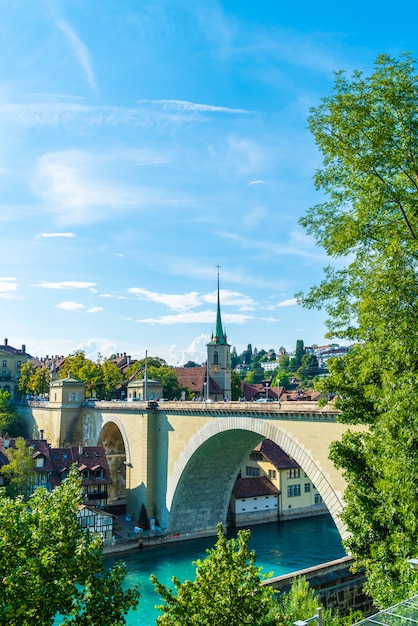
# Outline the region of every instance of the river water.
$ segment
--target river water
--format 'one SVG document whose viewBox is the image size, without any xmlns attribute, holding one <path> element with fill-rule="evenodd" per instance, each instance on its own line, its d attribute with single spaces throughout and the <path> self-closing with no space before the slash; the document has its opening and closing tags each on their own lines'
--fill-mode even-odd
<svg viewBox="0 0 418 626">
<path fill-rule="evenodd" d="M 330 515 L 321 516 L 297 520 L 259 525 L 251 527 L 252 536 L 248 547 L 256 551 L 256 564 L 262 567 L 262 572 L 277 576 L 336 559 L 345 555 L 338 532 Z M 173 575 L 177 576 L 182 582 L 187 579 L 194 580 L 196 568 L 191 562 L 207 557 L 206 550 L 213 547 L 217 537 L 205 538 L 166 544 L 161 547 L 130 552 L 106 558 L 106 565 L 111 566 L 116 560 L 124 560 L 128 570 L 126 585 L 141 584 L 141 597 L 137 611 L 130 613 L 127 618 L 127 626 L 155 626 L 157 616 L 162 613 L 154 606 L 162 603 L 160 596 L 156 593 L 149 579 L 151 573 L 155 574 L 160 582 L 173 588 L 171 580 Z"/>
</svg>

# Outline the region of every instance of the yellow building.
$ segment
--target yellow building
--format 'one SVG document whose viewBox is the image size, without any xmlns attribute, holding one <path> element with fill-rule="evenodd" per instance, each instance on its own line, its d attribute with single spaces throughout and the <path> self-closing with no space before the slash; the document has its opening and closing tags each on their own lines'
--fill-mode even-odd
<svg viewBox="0 0 418 626">
<path fill-rule="evenodd" d="M 251 453 L 243 463 L 232 493 L 230 504 L 230 514 L 231 522 L 236 526 L 264 523 L 281 519 L 291 519 L 328 513 L 327 509 L 314 485 L 297 463 L 286 454 L 279 446 L 269 439 L 264 439 Z"/>
<path fill-rule="evenodd" d="M 26 353 L 26 346 L 22 345 L 21 349 L 14 348 L 8 344 L 8 339 L 4 338 L 4 345 L 0 345 L 0 389 L 9 392 L 13 400 L 15 397 L 17 392 L 17 388 L 21 373 L 21 366 L 33 357 Z"/>
</svg>

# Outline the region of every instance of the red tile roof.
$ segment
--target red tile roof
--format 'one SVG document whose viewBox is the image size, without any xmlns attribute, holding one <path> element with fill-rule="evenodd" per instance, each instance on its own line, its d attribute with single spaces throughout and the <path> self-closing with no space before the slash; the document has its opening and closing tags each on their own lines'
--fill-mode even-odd
<svg viewBox="0 0 418 626">
<path fill-rule="evenodd" d="M 286 452 L 270 439 L 266 439 L 256 446 L 255 450 L 261 452 L 266 459 L 278 470 L 282 470 L 296 468 L 300 467 L 296 461 L 290 458 Z"/>
<path fill-rule="evenodd" d="M 276 487 L 273 484 L 267 477 L 263 476 L 264 477 L 242 478 L 238 478 L 235 483 L 233 490 L 233 496 L 238 499 L 279 494 L 280 490 Z"/>
</svg>

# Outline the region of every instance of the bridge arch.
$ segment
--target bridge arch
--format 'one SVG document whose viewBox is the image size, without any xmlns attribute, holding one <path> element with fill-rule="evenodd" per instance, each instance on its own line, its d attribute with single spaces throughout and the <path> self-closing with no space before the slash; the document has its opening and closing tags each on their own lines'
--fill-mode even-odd
<svg viewBox="0 0 418 626">
<path fill-rule="evenodd" d="M 230 417 L 217 419 L 204 426 L 190 438 L 176 462 L 168 479 L 166 505 L 169 513 L 167 528 L 169 533 L 183 533 L 188 528 L 193 527 L 207 533 L 213 533 L 217 523 L 221 522 L 226 526 L 229 501 L 233 486 L 243 459 L 265 438 L 271 439 L 296 461 L 316 486 L 332 517 L 342 538 L 346 537 L 347 531 L 339 516 L 344 506 L 341 496 L 333 487 L 331 478 L 325 473 L 309 451 L 282 426 L 275 423 L 251 417 Z M 196 501 L 200 504 L 197 510 Z"/>
<path fill-rule="evenodd" d="M 115 415 L 110 418 L 104 417 L 102 421 L 101 428 L 98 438 L 97 444 L 103 446 L 108 463 L 112 482 L 108 490 L 108 506 L 114 506 L 119 505 L 123 508 L 126 504 L 127 492 L 130 488 L 130 469 L 131 463 L 129 442 L 126 431 L 122 422 Z"/>
</svg>

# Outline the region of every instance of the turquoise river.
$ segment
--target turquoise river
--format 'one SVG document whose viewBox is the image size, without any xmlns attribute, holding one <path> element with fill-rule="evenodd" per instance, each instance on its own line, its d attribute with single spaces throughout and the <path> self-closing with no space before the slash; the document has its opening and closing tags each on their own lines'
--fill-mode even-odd
<svg viewBox="0 0 418 626">
<path fill-rule="evenodd" d="M 327 515 L 318 517 L 255 526 L 251 527 L 250 548 L 256 550 L 256 564 L 261 566 L 263 572 L 277 576 L 339 558 L 345 555 L 339 534 L 331 517 Z M 109 567 L 117 560 L 125 561 L 128 571 L 126 581 L 127 587 L 138 583 L 141 588 L 141 597 L 137 611 L 130 613 L 127 618 L 127 626 L 155 626 L 157 616 L 161 614 L 154 606 L 161 603 L 161 599 L 155 591 L 149 579 L 151 573 L 155 574 L 160 582 L 172 587 L 171 579 L 174 574 L 182 581 L 187 579 L 194 580 L 196 569 L 192 562 L 199 558 L 205 558 L 207 549 L 213 547 L 217 537 L 205 538 L 166 544 L 159 547 L 127 552 L 106 558 L 106 563 Z"/>
</svg>

